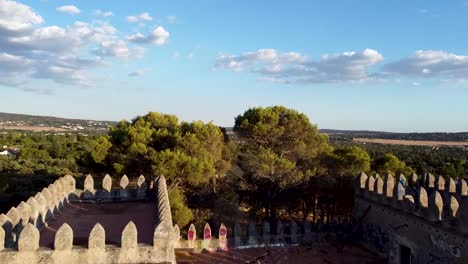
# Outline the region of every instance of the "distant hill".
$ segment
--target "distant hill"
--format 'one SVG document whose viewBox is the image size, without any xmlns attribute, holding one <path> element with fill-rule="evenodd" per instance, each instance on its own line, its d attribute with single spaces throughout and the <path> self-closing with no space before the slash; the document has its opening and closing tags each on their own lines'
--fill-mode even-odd
<svg viewBox="0 0 468 264">
<path fill-rule="evenodd" d="M 70 132 L 102 132 L 107 131 L 109 127 L 117 123 L 113 121 L 103 121 L 80 119 L 72 119 L 56 117 L 46 116 L 27 115 L 23 114 L 5 113 L 0 112 L 0 130 L 38 131 Z"/>
<path fill-rule="evenodd" d="M 441 132 L 408 133 L 382 132 L 384 131 L 350 130 L 341 130 L 325 129 L 321 129 L 320 132 L 325 133 L 329 135 L 331 140 L 338 141 L 345 141 L 352 140 L 352 138 L 389 139 L 402 140 L 411 140 L 434 141 L 449 141 L 464 142 L 468 141 L 468 132 L 447 133 Z"/>
</svg>

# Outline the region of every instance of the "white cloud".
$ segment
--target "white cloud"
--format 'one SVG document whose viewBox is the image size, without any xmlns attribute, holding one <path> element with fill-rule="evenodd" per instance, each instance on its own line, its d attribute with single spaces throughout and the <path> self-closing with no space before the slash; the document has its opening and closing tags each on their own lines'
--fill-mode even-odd
<svg viewBox="0 0 468 264">
<path fill-rule="evenodd" d="M 144 48 L 129 44 L 127 40 L 120 38 L 118 30 L 107 22 L 99 22 L 87 23 L 79 21 L 67 27 L 41 25 L 44 21 L 40 15 L 36 13 L 28 6 L 10 0 L 0 0 L 0 85 L 15 87 L 25 91 L 32 88 L 27 84 L 34 79 L 46 79 L 65 84 L 84 86 L 92 86 L 94 81 L 90 73 L 94 67 L 108 64 L 103 60 L 110 57 L 127 58 L 138 58 L 143 56 Z"/>
<path fill-rule="evenodd" d="M 79 14 L 81 12 L 80 9 L 73 5 L 63 5 L 65 6 L 61 6 L 57 8 L 56 9 L 56 10 L 63 13 L 74 14 Z"/>
<path fill-rule="evenodd" d="M 170 35 L 162 26 L 159 26 L 152 31 L 152 32 L 147 35 L 146 36 L 140 33 L 135 34 L 127 37 L 128 40 L 132 42 L 146 44 L 153 44 L 159 46 L 161 46 L 167 43 Z"/>
<path fill-rule="evenodd" d="M 242 71 L 247 70 L 253 73 L 262 75 L 262 79 L 284 83 L 313 83 L 332 82 L 355 81 L 362 81 L 371 78 L 371 74 L 368 72 L 371 67 L 379 62 L 383 61 L 383 56 L 378 52 L 369 48 L 359 52 L 347 52 L 336 54 L 324 54 L 319 61 L 310 60 L 306 55 L 295 52 L 280 52 L 274 49 L 261 49 L 254 52 L 248 52 L 238 55 L 219 55 L 215 63 L 215 69 L 228 69 L 234 71 Z"/>
<path fill-rule="evenodd" d="M 420 50 L 415 52 L 412 56 L 388 64 L 383 67 L 383 71 L 386 73 L 407 76 L 411 77 L 428 78 L 464 79 L 468 79 L 468 56 L 458 55 L 444 51 L 424 50 Z"/>
<path fill-rule="evenodd" d="M 93 15 L 107 18 L 108 17 L 114 16 L 113 12 L 109 11 L 95 10 L 93 13 Z"/>
<path fill-rule="evenodd" d="M 30 30 L 34 24 L 35 25 L 43 23 L 43 18 L 38 14 L 33 11 L 30 7 L 20 3 L 14 1 L 4 0 L 0 0 L 0 35 L 8 33 L 14 33 L 19 31 Z"/>
<path fill-rule="evenodd" d="M 148 67 L 140 69 L 139 69 L 135 71 L 128 74 L 129 77 L 137 77 L 145 75 L 147 73 L 151 72 L 152 70 L 152 68 Z"/>
<path fill-rule="evenodd" d="M 149 13 L 145 12 L 138 15 L 134 15 L 128 16 L 126 17 L 126 21 L 132 23 L 147 21 L 152 21 L 153 19 Z"/>
</svg>

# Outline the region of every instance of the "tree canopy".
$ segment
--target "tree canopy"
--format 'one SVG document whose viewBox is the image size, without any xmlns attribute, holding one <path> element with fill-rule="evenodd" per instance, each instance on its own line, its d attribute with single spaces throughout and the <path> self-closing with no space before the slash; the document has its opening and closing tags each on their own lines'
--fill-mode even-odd
<svg viewBox="0 0 468 264">
<path fill-rule="evenodd" d="M 240 148 L 240 166 L 245 173 L 242 179 L 242 185 L 245 191 L 260 200 L 270 217 L 275 217 L 277 207 L 282 195 L 288 189 L 305 181 L 310 177 L 318 173 L 319 169 L 319 157 L 330 149 L 327 136 L 319 133 L 317 127 L 310 122 L 307 116 L 294 110 L 279 106 L 263 108 L 251 108 L 235 119 L 234 131 L 238 133 L 242 144 Z"/>
<path fill-rule="evenodd" d="M 191 122 L 179 122 L 177 116 L 151 112 L 146 115 L 135 118 L 132 122 L 123 121 L 110 130 L 110 140 L 111 144 L 109 161 L 117 173 L 155 175 L 153 176 L 164 175 L 167 179 L 171 195 L 174 199 L 170 200 L 174 211 L 181 224 L 185 223 L 191 216 L 185 204 L 185 195 L 189 195 L 197 186 L 204 185 L 208 186 L 216 184 L 214 179 L 225 175 L 231 164 L 231 157 L 224 154 L 229 151 L 229 147 L 220 128 L 212 123 L 204 123 L 199 121 Z"/>
</svg>

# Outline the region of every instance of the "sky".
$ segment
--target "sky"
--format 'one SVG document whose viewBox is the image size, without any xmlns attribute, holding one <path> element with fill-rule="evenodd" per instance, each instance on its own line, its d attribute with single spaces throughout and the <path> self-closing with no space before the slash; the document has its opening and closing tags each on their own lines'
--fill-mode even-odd
<svg viewBox="0 0 468 264">
<path fill-rule="evenodd" d="M 283 105 L 305 113 L 318 128 L 406 132 L 445 132 L 468 131 L 468 1 L 412 0 L 329 0 L 325 1 L 303 0 L 260 0 L 252 1 L 230 0 L 135 0 L 131 1 L 97 0 L 93 1 L 37 0 L 26 1 L 0 0 L 0 112 L 18 113 L 101 120 L 128 120 L 151 111 L 174 114 L 184 121 L 200 120 L 233 127 L 234 118 L 251 107 Z"/>
</svg>

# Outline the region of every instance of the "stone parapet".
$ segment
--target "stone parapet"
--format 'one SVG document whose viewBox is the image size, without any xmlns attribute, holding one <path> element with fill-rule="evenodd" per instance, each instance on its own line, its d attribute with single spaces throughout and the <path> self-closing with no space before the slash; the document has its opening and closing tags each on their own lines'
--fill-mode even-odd
<svg viewBox="0 0 468 264">
<path fill-rule="evenodd" d="M 108 174 L 104 177 L 101 189 L 95 189 L 93 176 L 89 175 L 85 178 L 83 190 L 76 189 L 76 181 L 72 175 L 65 175 L 34 196 L 12 208 L 5 214 L 0 214 L 0 263 L 116 263 L 175 263 L 174 246 L 180 235 L 180 231 L 177 226 L 173 226 L 170 206 L 166 183 L 163 175 L 157 178 L 157 187 L 154 191 L 156 195 L 157 223 L 155 224 L 153 245 L 137 244 L 137 227 L 131 221 L 122 232 L 121 243 L 119 247 L 105 244 L 105 230 L 98 222 L 89 234 L 88 248 L 73 245 L 73 230 L 66 222 L 57 230 L 53 248 L 39 248 L 40 230 L 47 226 L 47 222 L 59 215 L 64 208 L 70 203 L 102 203 L 136 201 L 149 199 L 146 180 L 144 176 L 138 177 L 137 189 L 127 189 L 129 181 L 125 174 L 120 180 L 119 189 L 113 189 L 112 179 Z"/>
</svg>

